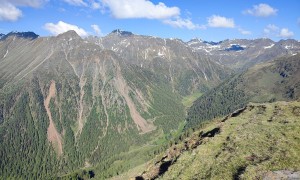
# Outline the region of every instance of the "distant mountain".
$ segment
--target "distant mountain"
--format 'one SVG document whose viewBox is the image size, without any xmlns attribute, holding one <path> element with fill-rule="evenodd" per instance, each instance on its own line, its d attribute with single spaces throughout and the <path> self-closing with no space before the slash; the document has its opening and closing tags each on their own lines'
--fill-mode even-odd
<svg viewBox="0 0 300 180">
<path fill-rule="evenodd" d="M 12 36 L 15 37 L 30 39 L 32 40 L 37 38 L 40 36 L 38 35 L 33 32 L 11 32 L 7 34 L 6 35 L 2 34 L 2 38 L 1 39 L 5 40 L 7 38 Z"/>
<path fill-rule="evenodd" d="M 290 39 L 286 40 L 282 40 L 278 42 L 275 42 L 269 39 L 260 39 L 250 40 L 244 39 L 226 40 L 218 42 L 210 42 L 204 41 L 197 39 L 193 39 L 187 43 L 194 51 L 209 57 L 217 63 L 233 68 L 237 70 L 243 70 L 250 67 L 254 66 L 256 64 L 269 61 L 274 59 L 288 55 L 293 55 L 300 52 L 300 42 L 295 40 Z"/>
<path fill-rule="evenodd" d="M 219 116 L 222 116 L 231 112 L 236 109 L 241 108 L 249 102 L 271 102 L 284 100 L 289 101 L 298 99 L 300 96 L 300 54 L 299 54 L 281 58 L 265 63 L 259 64 L 240 74 L 234 76 L 223 82 L 222 84 L 208 92 L 195 101 L 193 105 L 189 110 L 187 120 L 187 128 L 191 128 L 203 121 L 212 119 Z"/>
<path fill-rule="evenodd" d="M 120 36 L 128 36 L 135 35 L 131 32 L 127 31 L 123 31 L 119 29 L 115 29 L 117 30 L 114 30 L 111 32 Z"/>
<path fill-rule="evenodd" d="M 177 39 L 164 39 L 156 37 L 137 35 L 135 35 L 130 32 L 118 30 L 114 30 L 113 32 L 102 38 L 89 39 L 104 49 L 110 49 L 123 58 L 125 62 L 143 69 L 146 69 L 158 75 L 163 78 L 168 82 L 171 83 L 173 91 L 179 92 L 182 95 L 187 95 L 193 93 L 191 92 L 199 91 L 203 92 L 220 83 L 230 72 L 228 69 L 212 61 L 206 56 L 202 56 L 195 52 L 185 43 L 181 40 Z"/>
</svg>

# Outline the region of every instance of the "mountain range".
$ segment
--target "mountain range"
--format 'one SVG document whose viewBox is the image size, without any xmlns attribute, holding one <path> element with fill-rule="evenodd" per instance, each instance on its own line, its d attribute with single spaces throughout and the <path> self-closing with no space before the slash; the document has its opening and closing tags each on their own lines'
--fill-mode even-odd
<svg viewBox="0 0 300 180">
<path fill-rule="evenodd" d="M 201 126 L 203 122 L 227 114 L 252 102 L 271 102 L 279 100 L 297 100 L 299 96 L 299 40 L 285 40 L 274 42 L 268 39 L 246 40 L 227 40 L 215 43 L 194 39 L 188 42 L 177 39 L 168 39 L 139 35 L 120 30 L 115 30 L 106 36 L 81 38 L 75 31 L 69 31 L 54 37 L 41 37 L 32 32 L 13 32 L 0 36 L 0 145 L 0 177 L 6 179 L 75 179 L 96 177 L 98 179 L 104 179 L 121 174 L 147 161 L 164 152 L 169 146 L 169 142 L 193 128 Z M 196 100 L 191 107 L 183 103 L 183 99 Z"/>
<path fill-rule="evenodd" d="M 300 42 L 293 39 L 282 40 L 275 42 L 270 39 L 264 38 L 260 39 L 253 39 L 255 40 L 242 39 L 226 40 L 218 42 L 211 42 L 203 41 L 199 39 L 193 39 L 186 43 L 195 51 L 208 56 L 217 63 L 230 67 L 236 70 L 244 70 L 256 64 L 269 61 L 283 56 L 295 55 L 300 49 Z"/>
</svg>

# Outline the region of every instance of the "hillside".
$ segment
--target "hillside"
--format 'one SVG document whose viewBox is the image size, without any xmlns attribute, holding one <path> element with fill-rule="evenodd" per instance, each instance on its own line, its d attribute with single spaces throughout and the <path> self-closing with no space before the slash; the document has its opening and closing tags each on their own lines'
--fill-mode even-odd
<svg viewBox="0 0 300 180">
<path fill-rule="evenodd" d="M 225 79 L 231 71 L 229 69 L 217 64 L 207 57 L 194 52 L 186 43 L 179 39 L 165 39 L 157 37 L 137 35 L 127 31 L 115 30 L 106 36 L 101 38 L 94 38 L 89 40 L 105 49 L 108 49 L 113 51 L 121 57 L 123 57 L 124 61 L 128 64 L 134 65 L 140 68 L 146 69 L 151 72 L 163 78 L 167 82 L 171 84 L 172 90 L 184 96 L 189 95 L 195 92 L 204 92 L 217 85 Z"/>
<path fill-rule="evenodd" d="M 264 179 L 289 178 L 300 179 L 300 160 L 299 156 L 300 150 L 300 140 L 299 136 L 300 118 L 300 101 L 292 101 L 290 102 L 279 102 L 258 104 L 252 103 L 230 114 L 224 118 L 217 119 L 206 124 L 202 128 L 198 129 L 187 138 L 178 141 L 174 144 L 164 153 L 157 157 L 146 165 L 144 170 L 135 179 Z"/>
<path fill-rule="evenodd" d="M 106 178 L 120 173 L 145 162 L 164 149 L 168 140 L 176 133 L 182 129 L 185 118 L 185 108 L 181 102 L 182 96 L 187 95 L 196 91 L 204 92 L 220 83 L 227 76 L 229 71 L 207 59 L 198 57 L 190 50 L 182 45 L 178 46 L 167 46 L 168 51 L 179 53 L 177 48 L 182 48 L 188 58 L 176 59 L 182 54 L 172 55 L 169 59 L 154 56 L 150 58 L 143 59 L 139 57 L 127 56 L 111 49 L 107 44 L 105 48 L 94 40 L 83 39 L 72 30 L 54 37 L 40 37 L 33 33 L 9 33 L 0 40 L 0 138 L 1 145 L 0 152 L 0 179 L 45 179 L 59 177 L 65 177 L 81 169 L 89 169 L 97 178 Z M 114 43 L 113 37 L 128 41 L 148 41 L 149 37 L 131 35 L 127 36 L 120 36 L 117 31 L 107 36 L 105 41 Z M 149 41 L 146 46 L 156 48 L 158 42 L 163 42 L 163 38 L 153 42 Z M 139 45 L 131 46 L 132 52 L 139 53 Z M 127 47 L 122 47 L 125 53 Z"/>
<path fill-rule="evenodd" d="M 143 164 L 162 152 L 169 146 L 169 142 L 179 137 L 184 128 L 197 128 L 205 120 L 224 115 L 245 105 L 250 101 L 260 102 L 282 100 L 293 100 L 299 98 L 299 55 L 292 56 L 256 66 L 241 74 L 228 79 L 232 71 L 225 67 L 211 60 L 209 56 L 196 52 L 186 43 L 178 39 L 167 39 L 138 35 L 126 31 L 116 30 L 101 38 L 95 37 L 82 38 L 73 30 L 54 37 L 40 37 L 32 32 L 13 32 L 2 36 L 0 43 L 0 141 L 0 179 L 49 179 L 56 178 L 69 179 L 81 177 L 103 179 L 115 176 Z M 186 109 L 190 107 L 186 121 Z M 193 100 L 199 98 L 192 106 Z"/>
<path fill-rule="evenodd" d="M 186 128 L 192 128 L 196 126 L 201 122 L 212 119 L 216 117 L 225 115 L 235 110 L 244 106 L 249 102 L 271 102 L 283 100 L 288 100 L 286 101 L 294 100 L 300 97 L 300 54 L 281 58 L 267 63 L 259 64 L 240 74 L 235 75 L 222 83 L 222 84 L 208 92 L 195 101 L 194 103 L 188 111 L 187 124 Z"/>
</svg>

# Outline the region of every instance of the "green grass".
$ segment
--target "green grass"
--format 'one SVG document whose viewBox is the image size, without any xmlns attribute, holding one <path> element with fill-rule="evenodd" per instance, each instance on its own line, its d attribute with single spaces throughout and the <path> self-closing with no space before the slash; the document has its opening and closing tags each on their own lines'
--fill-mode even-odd
<svg viewBox="0 0 300 180">
<path fill-rule="evenodd" d="M 217 125 L 214 120 L 211 125 L 204 129 L 204 132 L 212 129 L 217 126 L 221 126 L 221 133 L 212 138 L 208 138 L 203 145 L 198 146 L 195 150 L 185 152 L 177 159 L 176 163 L 171 166 L 162 179 L 172 179 L 176 178 L 181 179 L 232 179 L 236 174 L 239 168 L 243 167 L 245 170 L 239 177 L 243 179 L 253 179 L 262 178 L 264 174 L 269 171 L 280 170 L 300 171 L 300 140 L 299 136 L 300 128 L 300 114 L 296 115 L 292 113 L 295 107 L 300 109 L 300 102 L 294 102 L 289 103 L 283 102 L 276 102 L 278 103 L 265 104 L 266 110 L 261 110 L 256 103 L 253 110 L 248 109 L 238 116 L 231 118 L 224 123 Z"/>
<path fill-rule="evenodd" d="M 191 107 L 192 106 L 194 101 L 198 99 L 198 98 L 202 96 L 202 93 L 200 92 L 196 92 L 188 96 L 183 97 L 182 100 L 182 104 L 187 108 Z"/>
<path fill-rule="evenodd" d="M 213 120 L 205 124 L 204 128 L 198 129 L 189 137 L 175 145 L 149 162 L 146 168 L 140 171 L 135 171 L 138 176 L 144 171 L 151 173 L 157 161 L 158 163 L 162 157 L 167 156 L 172 150 L 177 149 L 180 155 L 169 168 L 167 172 L 158 179 L 232 179 L 236 178 L 241 179 L 262 179 L 267 172 L 272 171 L 281 170 L 300 171 L 300 140 L 299 136 L 300 128 L 300 102 L 280 102 L 260 104 L 250 103 L 244 112 L 235 117 L 231 117 L 222 123 L 223 118 Z M 201 138 L 200 132 L 207 132 L 217 127 L 220 127 L 220 133 L 212 137 Z M 200 145 L 194 149 L 185 150 L 186 143 L 190 141 L 201 141 Z"/>
</svg>

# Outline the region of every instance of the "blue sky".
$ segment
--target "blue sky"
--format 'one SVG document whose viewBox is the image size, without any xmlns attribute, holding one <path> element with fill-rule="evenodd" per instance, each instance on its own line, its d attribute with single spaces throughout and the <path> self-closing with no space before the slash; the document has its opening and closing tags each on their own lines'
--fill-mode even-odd
<svg viewBox="0 0 300 180">
<path fill-rule="evenodd" d="M 0 33 L 7 33 L 11 31 L 33 31 L 42 36 L 56 35 L 65 31 L 72 29 L 82 36 L 94 35 L 103 36 L 115 29 L 121 29 L 130 31 L 137 34 L 156 36 L 166 38 L 179 38 L 187 41 L 192 38 L 197 37 L 204 40 L 215 41 L 238 38 L 252 39 L 265 37 L 270 38 L 276 41 L 289 38 L 300 39 L 300 0 L 267 0 L 263 1 L 255 0 L 168 0 L 71 0 L 0 0 Z"/>
</svg>

